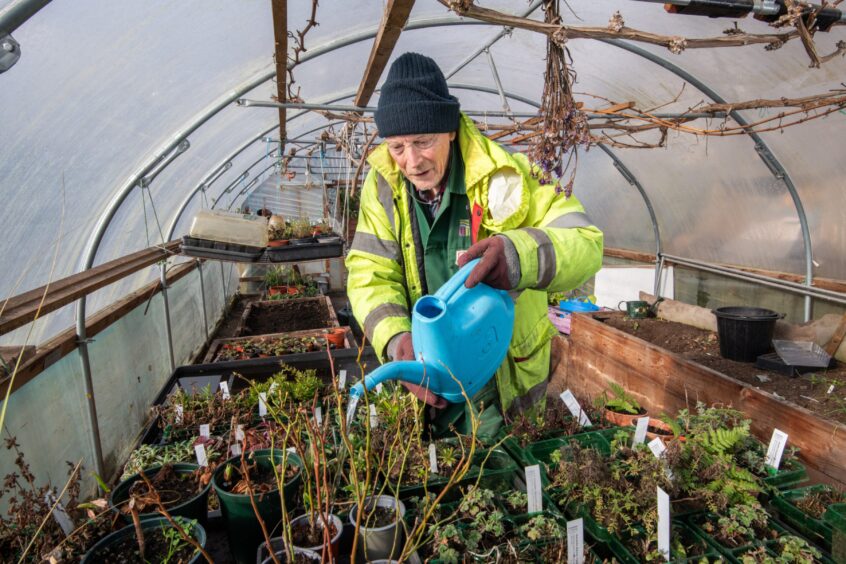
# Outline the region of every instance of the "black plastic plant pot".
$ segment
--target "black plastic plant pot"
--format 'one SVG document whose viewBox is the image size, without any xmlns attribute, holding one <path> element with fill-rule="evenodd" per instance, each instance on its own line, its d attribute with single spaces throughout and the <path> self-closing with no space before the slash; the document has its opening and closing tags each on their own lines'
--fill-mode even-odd
<svg viewBox="0 0 846 564">
<path fill-rule="evenodd" d="M 129 525 L 108 535 L 95 544 L 82 559 L 82 564 L 100 564 L 106 562 L 115 562 L 110 557 L 109 550 L 112 546 L 123 542 L 130 538 L 136 541 L 135 525 Z M 141 523 L 142 531 L 146 532 L 161 528 L 171 528 L 170 524 L 165 517 L 159 517 L 146 520 Z M 193 537 L 201 547 L 205 548 L 207 538 L 205 529 L 197 522 L 191 532 Z M 187 564 L 193 564 L 204 560 L 200 552 L 196 550 L 194 555 Z M 151 557 L 158 556 L 162 558 L 166 555 L 154 555 L 146 554 L 148 561 L 162 561 Z"/>
<path fill-rule="evenodd" d="M 748 307 L 722 307 L 711 311 L 717 318 L 718 337 L 721 356 L 727 359 L 743 362 L 754 362 L 758 356 L 767 353 L 770 349 L 776 321 L 783 315 L 767 309 Z"/>
<path fill-rule="evenodd" d="M 207 521 L 208 496 L 211 485 L 207 484 L 201 491 L 189 499 L 175 505 L 169 504 L 167 500 L 167 492 L 160 491 L 159 495 L 166 509 L 171 516 L 178 516 L 196 520 L 205 525 Z M 136 473 L 120 483 L 113 489 L 109 499 L 109 505 L 114 511 L 119 512 L 127 523 L 131 523 L 132 519 L 130 514 L 121 512 L 120 508 L 129 501 L 129 491 L 133 484 L 141 480 L 141 473 Z M 200 466 L 189 463 L 178 463 L 172 465 L 175 473 L 181 476 L 187 476 L 193 474 Z M 150 481 L 155 477 L 161 466 L 156 466 L 141 470 Z M 145 513 L 140 515 L 141 520 L 160 517 L 160 513 Z"/>
<path fill-rule="evenodd" d="M 365 507 L 370 509 L 379 508 L 392 509 L 398 512 L 393 522 L 380 527 L 366 526 L 367 514 L 362 515 L 362 520 L 359 530 L 359 537 L 357 547 L 357 560 L 369 562 L 375 560 L 396 559 L 401 555 L 404 547 L 404 530 L 400 523 L 405 515 L 405 506 L 399 499 L 390 496 L 381 495 L 365 498 Z M 358 517 L 359 506 L 357 504 L 352 507 L 349 516 L 350 523 L 355 524 Z"/>
<path fill-rule="evenodd" d="M 227 467 L 231 467 L 238 472 L 241 466 L 241 455 L 231 458 L 217 467 L 212 477 L 212 484 L 219 498 L 222 515 L 225 521 L 232 554 L 239 564 L 250 564 L 255 561 L 258 547 L 265 539 L 253 503 L 268 531 L 277 530 L 282 518 L 282 507 L 278 488 L 262 494 L 234 494 L 224 487 L 224 473 Z M 258 470 L 270 470 L 276 465 L 281 464 L 286 456 L 288 463 L 302 469 L 302 460 L 295 454 L 274 448 L 271 455 L 271 449 L 264 449 L 247 453 L 247 464 L 255 464 Z M 302 478 L 300 472 L 283 484 L 283 492 L 286 508 L 293 508 L 295 504 L 295 496 Z"/>
</svg>

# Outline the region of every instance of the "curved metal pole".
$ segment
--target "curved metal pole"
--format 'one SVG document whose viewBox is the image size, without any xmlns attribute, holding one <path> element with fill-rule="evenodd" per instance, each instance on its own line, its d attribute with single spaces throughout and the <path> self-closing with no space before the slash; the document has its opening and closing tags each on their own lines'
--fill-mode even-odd
<svg viewBox="0 0 846 564">
<path fill-rule="evenodd" d="M 12 0 L 0 10 L 0 35 L 5 34 L 10 34 L 48 4 L 52 0 Z"/>
<path fill-rule="evenodd" d="M 804 207 L 795 185 L 788 173 L 772 152 L 766 143 L 756 132 L 746 132 L 755 144 L 755 149 L 766 166 L 775 176 L 783 181 L 793 201 L 799 221 L 803 240 L 805 255 L 805 286 L 811 287 L 813 279 L 813 258 L 810 232 Z M 615 39 L 600 39 L 600 41 L 632 53 L 655 63 L 693 85 L 717 103 L 723 104 L 728 103 L 719 94 L 702 81 L 687 71 L 667 60 L 640 47 Z M 812 301 L 810 296 L 805 296 L 804 321 L 809 321 L 812 316 Z M 748 122 L 736 111 L 732 110 L 728 113 L 740 126 L 747 126 Z"/>
<path fill-rule="evenodd" d="M 252 186 L 257 183 L 263 174 L 272 168 L 276 166 L 275 162 L 270 165 L 259 172 L 248 184 L 244 186 L 238 194 L 234 196 L 232 200 L 227 207 L 227 211 L 231 209 L 237 199 L 247 191 Z M 267 157 L 265 156 L 260 159 L 256 164 Z M 215 205 L 220 201 L 218 200 Z"/>
</svg>

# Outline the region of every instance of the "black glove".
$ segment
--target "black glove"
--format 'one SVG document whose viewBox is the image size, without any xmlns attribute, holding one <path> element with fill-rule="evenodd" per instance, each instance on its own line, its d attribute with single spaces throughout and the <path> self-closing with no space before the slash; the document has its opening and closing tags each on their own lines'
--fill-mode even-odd
<svg viewBox="0 0 846 564">
<path fill-rule="evenodd" d="M 470 247 L 458 260 L 458 266 L 462 267 L 473 259 L 481 257 L 480 263 L 472 270 L 465 283 L 466 288 L 471 288 L 482 282 L 494 288 L 509 291 L 516 286 L 520 278 L 519 259 L 512 243 L 504 236 L 493 236 L 478 242 Z"/>
</svg>

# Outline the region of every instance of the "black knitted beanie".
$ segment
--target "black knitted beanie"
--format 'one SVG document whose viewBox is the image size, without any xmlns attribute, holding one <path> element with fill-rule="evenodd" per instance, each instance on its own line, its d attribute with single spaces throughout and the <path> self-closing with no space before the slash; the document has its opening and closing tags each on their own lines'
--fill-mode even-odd
<svg viewBox="0 0 846 564">
<path fill-rule="evenodd" d="M 391 136 L 430 133 L 444 133 L 457 130 L 460 116 L 458 99 L 450 95 L 444 75 L 433 59 L 417 53 L 408 52 L 397 58 L 391 66 L 386 80 L 382 87 L 375 117 L 375 121 L 381 137 L 386 138 Z"/>
</svg>

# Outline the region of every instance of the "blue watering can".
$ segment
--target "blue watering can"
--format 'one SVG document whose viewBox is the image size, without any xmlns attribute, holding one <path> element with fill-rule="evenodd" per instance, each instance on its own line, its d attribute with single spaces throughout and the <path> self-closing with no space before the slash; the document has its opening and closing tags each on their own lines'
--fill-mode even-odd
<svg viewBox="0 0 846 564">
<path fill-rule="evenodd" d="M 363 395 L 365 384 L 368 390 L 374 390 L 377 385 L 388 380 L 399 380 L 423 386 L 452 404 L 465 402 L 464 393 L 470 399 L 486 385 L 505 358 L 513 332 L 514 316 L 514 303 L 507 291 L 494 289 L 482 282 L 470 290 L 463 286 L 470 272 L 480 260 L 476 259 L 465 265 L 433 295 L 422 296 L 414 306 L 412 314 L 412 343 L 418 360 L 389 362 L 373 371 L 361 382 L 351 388 L 350 393 L 354 400 Z"/>
</svg>

